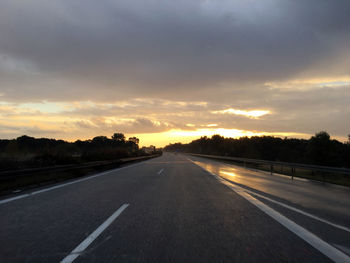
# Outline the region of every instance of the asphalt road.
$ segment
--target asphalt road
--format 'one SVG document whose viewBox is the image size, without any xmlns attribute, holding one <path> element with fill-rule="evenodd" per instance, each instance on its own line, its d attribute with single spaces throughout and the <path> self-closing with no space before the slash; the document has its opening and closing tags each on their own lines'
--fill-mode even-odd
<svg viewBox="0 0 350 263">
<path fill-rule="evenodd" d="M 311 191 L 311 182 L 297 181 L 302 186 L 297 186 L 290 180 L 279 176 L 267 178 L 265 173 L 258 173 L 205 159 L 165 153 L 162 157 L 157 158 L 94 176 L 54 186 L 23 193 L 0 200 L 0 262 L 183 262 L 333 262 L 350 262 L 347 250 L 350 246 L 349 217 L 349 190 L 336 188 L 319 194 L 323 199 L 311 202 L 317 187 Z M 280 181 L 279 186 L 285 184 L 285 189 L 274 190 L 274 184 Z M 327 194 L 335 195 L 329 199 L 334 203 L 328 204 Z M 249 178 L 246 185 L 242 177 L 237 181 L 238 176 Z M 229 171 L 234 171 L 237 176 L 228 175 Z M 252 183 L 253 177 L 262 184 Z M 303 191 L 304 184 L 306 202 L 302 197 Z M 281 194 L 291 190 L 290 196 Z M 326 202 L 324 206 L 317 204 Z M 337 196 L 342 193 L 338 201 Z M 272 184 L 269 188 L 268 181 Z"/>
</svg>

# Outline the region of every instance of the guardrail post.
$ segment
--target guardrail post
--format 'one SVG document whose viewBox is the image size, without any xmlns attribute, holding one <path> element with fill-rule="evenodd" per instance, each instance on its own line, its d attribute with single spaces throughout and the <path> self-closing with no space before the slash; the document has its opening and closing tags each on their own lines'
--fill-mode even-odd
<svg viewBox="0 0 350 263">
<path fill-rule="evenodd" d="M 276 162 L 265 160 L 253 159 L 233 157 L 227 157 L 208 155 L 202 155 L 198 154 L 195 156 L 200 156 L 208 158 L 221 159 L 234 161 L 244 165 L 244 167 L 249 167 L 251 163 L 251 165 L 257 169 L 263 170 L 267 172 L 270 164 L 270 171 L 272 175 L 274 172 L 274 166 L 279 166 L 276 168 L 276 172 L 280 171 L 286 175 L 290 175 L 292 180 L 293 180 L 295 176 L 299 176 L 296 173 L 296 167 L 301 172 L 306 170 L 309 173 L 306 175 L 310 175 L 309 172 L 312 171 L 316 171 L 320 172 L 320 176 L 323 178 L 315 178 L 321 181 L 325 182 L 334 179 L 326 177 L 332 174 L 343 174 L 350 175 L 350 169 L 348 168 L 334 167 L 314 165 L 299 163 L 292 163 L 276 161 Z"/>
<path fill-rule="evenodd" d="M 326 182 L 325 179 L 325 174 L 326 173 L 322 172 L 322 179 L 324 183 Z"/>
</svg>

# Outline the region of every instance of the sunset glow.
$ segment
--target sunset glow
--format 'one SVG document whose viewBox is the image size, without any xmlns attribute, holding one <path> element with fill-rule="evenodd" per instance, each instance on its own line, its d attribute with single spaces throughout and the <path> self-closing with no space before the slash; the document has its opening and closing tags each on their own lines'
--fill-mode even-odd
<svg viewBox="0 0 350 263">
<path fill-rule="evenodd" d="M 258 118 L 265 115 L 270 113 L 270 111 L 266 110 L 252 110 L 246 111 L 248 110 L 241 110 L 235 109 L 229 108 L 231 109 L 227 109 L 219 111 L 214 111 L 211 113 L 216 114 L 229 114 L 240 115 L 245 116 L 251 118 Z"/>
<path fill-rule="evenodd" d="M 283 132 L 279 133 L 267 132 L 262 132 L 248 131 L 233 129 L 225 129 L 219 128 L 215 129 L 206 129 L 200 129 L 191 131 L 179 130 L 172 130 L 160 133 L 150 134 L 133 134 L 142 140 L 143 145 L 150 145 L 148 144 L 156 145 L 162 147 L 170 143 L 176 143 L 178 142 L 187 143 L 204 136 L 210 137 L 217 134 L 226 137 L 238 138 L 243 137 L 260 136 L 264 135 L 269 136 L 286 137 L 307 138 L 311 136 L 311 134 L 304 134 Z"/>
<path fill-rule="evenodd" d="M 345 28 L 349 28 L 347 8 L 341 4 L 321 5 L 315 10 L 313 3 L 300 1 L 292 4 L 287 1 L 272 0 L 265 3 L 257 1 L 145 1 L 107 1 L 86 3 L 82 1 L 67 2 L 30 0 L 22 2 L 6 0 L 0 7 L 0 138 L 9 139 L 24 135 L 62 139 L 72 141 L 79 139 L 90 139 L 96 136 L 110 136 L 116 132 L 140 137 L 140 144 L 163 146 L 171 142 L 187 142 L 198 137 L 218 134 L 227 137 L 266 135 L 308 138 L 317 131 L 325 130 L 340 141 L 346 141 L 349 132 L 350 104 L 350 39 Z"/>
<path fill-rule="evenodd" d="M 44 0 L 0 0 L 0 208 L 1 236 L 0 262 L 240 262 L 350 262 L 350 242 L 346 232 L 350 226 L 350 52 L 350 0 Z"/>
</svg>

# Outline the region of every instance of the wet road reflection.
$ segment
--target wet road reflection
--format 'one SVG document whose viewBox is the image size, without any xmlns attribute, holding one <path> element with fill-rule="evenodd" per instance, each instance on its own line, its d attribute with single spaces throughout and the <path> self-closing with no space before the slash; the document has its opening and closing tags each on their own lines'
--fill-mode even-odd
<svg viewBox="0 0 350 263">
<path fill-rule="evenodd" d="M 231 177 L 233 177 L 237 176 L 235 173 L 227 171 L 222 170 L 222 171 L 219 172 L 220 174 L 227 175 Z"/>
<path fill-rule="evenodd" d="M 341 187 L 334 185 L 302 180 L 292 180 L 287 176 L 272 175 L 267 172 L 248 169 L 241 167 L 212 160 L 198 157 L 190 157 L 190 159 L 203 168 L 232 182 L 267 195 L 284 200 L 299 207 L 308 209 L 333 220 L 343 225 L 350 226 L 350 188 Z"/>
</svg>

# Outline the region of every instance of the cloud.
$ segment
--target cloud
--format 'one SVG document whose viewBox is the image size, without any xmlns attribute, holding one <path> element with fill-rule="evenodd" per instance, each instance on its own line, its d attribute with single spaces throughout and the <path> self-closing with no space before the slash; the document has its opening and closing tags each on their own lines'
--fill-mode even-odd
<svg viewBox="0 0 350 263">
<path fill-rule="evenodd" d="M 228 109 L 216 111 L 212 111 L 211 113 L 216 114 L 229 114 L 240 115 L 245 116 L 249 118 L 253 118 L 255 119 L 270 113 L 270 111 L 266 110 L 241 110 L 230 108 Z"/>
<path fill-rule="evenodd" d="M 0 130 L 0 136 L 8 136 L 22 132 L 22 127 L 34 127 L 33 132 L 39 127 L 43 135 L 45 130 L 61 131 L 57 136 L 71 139 L 112 133 L 116 130 L 127 133 L 159 133 L 177 129 L 191 132 L 205 127 L 218 129 L 312 134 L 319 130 L 327 130 L 336 136 L 344 136 L 349 133 L 348 122 L 350 111 L 350 36 L 350 2 L 346 0 L 333 1 L 329 0 L 292 1 L 286 0 L 245 0 L 199 1 L 195 0 L 163 1 L 157 0 L 135 1 L 120 0 L 84 1 L 2 0 L 0 5 L 0 124 L 4 127 L 19 127 L 18 131 L 4 132 Z"/>
<path fill-rule="evenodd" d="M 4 125 L 0 122 L 0 130 L 1 130 L 0 134 L 1 138 L 10 138 L 8 139 L 16 138 L 23 135 L 28 135 L 36 137 L 56 137 L 56 138 L 62 134 L 62 130 L 60 130 L 54 127 L 51 128 L 41 127 L 39 123 L 39 125 L 31 125 L 21 126 L 16 124 L 12 125 Z"/>
<path fill-rule="evenodd" d="M 0 70 L 2 92 L 7 99 L 33 100 L 38 99 L 63 100 L 92 99 L 106 101 L 118 97 L 130 98 L 132 96 L 143 97 L 147 96 L 179 99 L 180 95 L 188 99 L 197 94 L 206 99 L 202 91 L 208 91 L 209 97 L 214 87 L 217 92 L 225 88 L 221 84 L 230 83 L 236 85 L 247 83 L 263 83 L 267 81 L 287 79 L 311 69 L 315 72 L 333 68 L 336 73 L 349 73 L 338 59 L 349 53 L 349 33 L 350 23 L 348 16 L 350 5 L 348 1 L 315 0 L 311 1 L 286 1 L 269 0 L 262 3 L 256 0 L 244 1 L 140 1 L 133 2 L 105 0 L 98 3 L 92 0 L 82 1 L 51 1 L 31 0 L 24 2 L 5 0 L 0 3 L 0 52 L 10 66 L 8 70 Z M 15 78 L 13 75 L 19 68 L 31 69 Z M 41 74 L 29 74 L 32 70 Z"/>
</svg>

